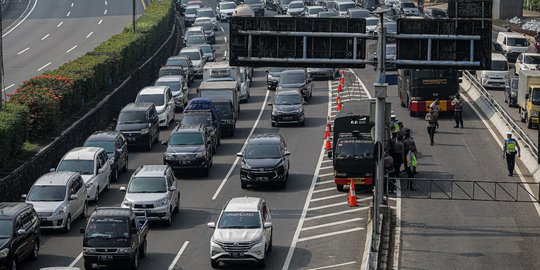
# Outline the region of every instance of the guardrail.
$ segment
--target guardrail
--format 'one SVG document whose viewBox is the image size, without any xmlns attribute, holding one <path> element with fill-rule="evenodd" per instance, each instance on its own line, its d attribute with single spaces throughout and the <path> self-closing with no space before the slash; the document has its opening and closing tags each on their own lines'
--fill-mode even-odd
<svg viewBox="0 0 540 270">
<path fill-rule="evenodd" d="M 532 154 L 535 159 L 538 159 L 538 146 L 534 142 L 518 124 L 514 120 L 495 99 L 478 81 L 470 72 L 464 71 L 465 76 L 480 92 L 484 98 L 492 107 L 503 119 L 510 128 L 515 133 L 515 137 L 521 140 L 523 146 L 530 149 Z"/>
</svg>

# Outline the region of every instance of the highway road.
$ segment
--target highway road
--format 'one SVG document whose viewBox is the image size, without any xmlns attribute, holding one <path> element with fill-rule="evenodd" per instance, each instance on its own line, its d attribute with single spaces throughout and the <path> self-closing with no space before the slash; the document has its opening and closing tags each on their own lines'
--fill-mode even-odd
<svg viewBox="0 0 540 270">
<path fill-rule="evenodd" d="M 132 0 L 101 0 L 97 1 L 73 0 L 22 0 L 12 2 L 4 16 L 2 33 L 3 43 L 3 57 L 5 72 L 5 79 L 2 90 L 7 94 L 14 92 L 23 81 L 57 67 L 86 53 L 113 35 L 122 31 L 123 27 L 131 22 Z M 137 0 L 137 14 L 142 13 L 147 0 Z"/>
</svg>

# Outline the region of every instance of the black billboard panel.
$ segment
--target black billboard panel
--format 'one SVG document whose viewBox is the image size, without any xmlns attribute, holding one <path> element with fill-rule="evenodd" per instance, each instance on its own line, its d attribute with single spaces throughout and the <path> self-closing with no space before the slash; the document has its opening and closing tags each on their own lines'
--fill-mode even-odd
<svg viewBox="0 0 540 270">
<path fill-rule="evenodd" d="M 342 67 L 361 68 L 365 67 L 365 37 L 357 37 L 355 47 L 353 34 L 365 33 L 366 26 L 365 19 L 335 18 L 308 18 L 286 17 L 232 17 L 230 21 L 230 38 L 229 65 L 236 66 L 268 67 L 273 66 L 308 67 Z"/>
<path fill-rule="evenodd" d="M 485 20 L 447 20 L 443 19 L 435 20 L 428 20 L 408 18 L 398 19 L 397 60 L 397 68 L 444 68 L 465 69 L 473 70 L 478 69 L 490 69 L 491 65 L 491 37 L 492 33 L 491 28 L 491 21 Z M 473 41 L 473 48 L 471 48 L 471 41 L 465 36 L 479 36 L 481 39 Z M 409 35 L 408 39 L 400 38 L 398 35 Z M 431 44 L 425 35 L 432 35 Z M 457 40 L 449 36 L 460 36 L 461 40 Z M 413 59 L 415 62 L 422 61 L 422 66 L 418 63 L 412 63 Z M 446 39 L 437 39 L 442 36 L 447 36 Z M 473 66 L 472 62 L 476 62 L 478 66 Z M 431 59 L 427 58 L 430 54 Z"/>
<path fill-rule="evenodd" d="M 449 18 L 479 18 L 492 19 L 492 12 L 493 0 L 449 0 L 448 3 L 448 10 L 447 10 Z"/>
</svg>

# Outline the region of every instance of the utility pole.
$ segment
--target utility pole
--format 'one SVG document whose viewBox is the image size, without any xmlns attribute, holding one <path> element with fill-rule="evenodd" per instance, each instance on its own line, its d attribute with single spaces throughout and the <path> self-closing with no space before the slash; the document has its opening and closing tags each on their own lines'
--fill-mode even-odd
<svg viewBox="0 0 540 270">
<path fill-rule="evenodd" d="M 3 39 L 1 34 L 0 37 L 0 110 L 2 109 L 4 101 L 7 99 L 5 99 L 4 80 L 4 74 L 3 53 Z M 0 5 L 0 29 L 4 28 L 3 27 L 2 23 L 3 15 L 2 16 L 3 10 L 1 2 Z"/>
<path fill-rule="evenodd" d="M 132 0 L 132 33 L 135 33 L 136 31 L 136 0 Z"/>
<path fill-rule="evenodd" d="M 390 10 L 386 9 L 374 12 L 380 19 L 380 25 L 378 29 L 377 57 L 378 61 L 377 66 L 377 80 L 374 84 L 376 101 L 375 130 L 375 137 L 376 145 L 380 150 L 384 149 L 385 129 L 385 120 L 387 88 L 385 67 L 386 53 L 385 47 L 386 39 L 384 25 L 384 13 Z M 381 233 L 379 227 L 380 221 L 379 217 L 380 207 L 382 200 L 384 181 L 384 158 L 383 151 L 378 151 L 376 173 L 374 192 L 373 219 L 372 223 L 373 227 L 372 251 L 377 251 L 378 247 L 375 240 L 377 234 Z"/>
</svg>

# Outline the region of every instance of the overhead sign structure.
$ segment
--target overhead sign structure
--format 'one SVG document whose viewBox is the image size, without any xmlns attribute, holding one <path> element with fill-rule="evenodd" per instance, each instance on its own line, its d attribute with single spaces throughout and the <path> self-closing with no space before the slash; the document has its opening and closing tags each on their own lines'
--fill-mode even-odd
<svg viewBox="0 0 540 270">
<path fill-rule="evenodd" d="M 230 17 L 230 48 L 229 57 L 231 66 L 269 67 L 274 66 L 301 67 L 337 67 L 364 68 L 368 62 L 365 58 L 366 44 L 365 40 L 369 35 L 365 33 L 366 26 L 365 19 L 335 18 L 264 17 Z"/>
<path fill-rule="evenodd" d="M 429 20 L 412 18 L 402 18 L 397 21 L 398 26 L 396 38 L 397 40 L 397 55 L 396 66 L 403 69 L 436 68 L 446 68 L 476 70 L 486 70 L 491 68 L 491 47 L 492 25 L 490 20 L 478 20 L 446 19 Z"/>
<path fill-rule="evenodd" d="M 448 0 L 448 14 L 449 18 L 465 18 L 488 19 L 492 19 L 492 12 L 493 0 Z"/>
</svg>

